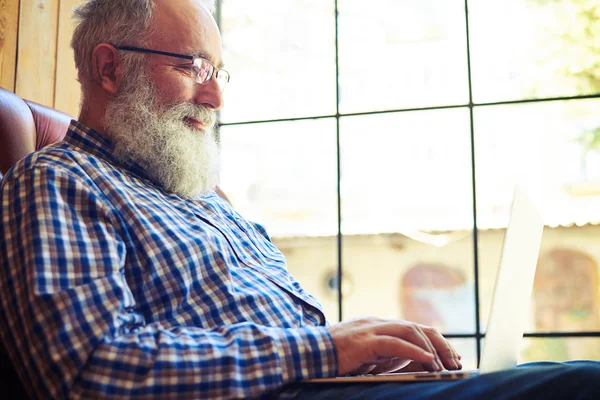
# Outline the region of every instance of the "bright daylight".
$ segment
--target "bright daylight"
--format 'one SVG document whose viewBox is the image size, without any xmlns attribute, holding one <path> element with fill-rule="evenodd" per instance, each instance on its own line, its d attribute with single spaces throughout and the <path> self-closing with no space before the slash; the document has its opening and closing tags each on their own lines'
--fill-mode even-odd
<svg viewBox="0 0 600 400">
<path fill-rule="evenodd" d="M 376 306 L 378 315 L 391 318 L 408 318 L 431 324 L 448 333 L 475 333 L 473 231 L 473 201 L 468 78 L 464 2 L 455 0 L 371 1 L 339 0 L 339 96 L 343 317 L 366 315 Z M 600 332 L 600 98 L 600 4 L 594 0 L 512 0 L 500 2 L 470 0 L 470 43 L 478 239 L 480 320 L 485 329 L 514 184 L 526 185 L 541 206 L 545 227 L 527 332 Z M 289 270 L 313 293 L 318 293 L 330 318 L 337 319 L 337 187 L 335 31 L 333 2 L 314 0 L 258 1 L 222 0 L 221 9 L 225 57 L 235 78 L 225 96 L 227 104 L 222 113 L 223 187 L 241 213 L 249 219 L 263 223 L 287 258 Z M 521 360 L 600 357 L 600 337 L 584 338 L 534 338 L 525 340 Z M 474 339 L 456 339 L 456 345 L 476 363 Z M 314 117 L 293 121 L 243 124 L 236 123 Z M 516 101 L 550 98 L 559 100 L 520 103 Z M 260 11 L 249 17 L 249 10 L 258 7 Z"/>
<path fill-rule="evenodd" d="M 598 399 L 600 391 L 600 0 L 0 0 L 0 397 L 15 399 L 405 399 L 409 400 Z"/>
</svg>

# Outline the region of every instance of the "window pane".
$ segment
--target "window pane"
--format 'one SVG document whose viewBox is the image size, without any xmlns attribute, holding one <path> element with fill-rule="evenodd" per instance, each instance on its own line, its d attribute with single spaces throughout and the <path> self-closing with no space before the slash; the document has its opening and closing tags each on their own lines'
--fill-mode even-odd
<svg viewBox="0 0 600 400">
<path fill-rule="evenodd" d="M 538 361 L 558 361 L 581 360 L 600 360 L 600 337 L 584 338 L 571 337 L 567 338 L 524 338 L 519 357 L 519 363 Z"/>
<path fill-rule="evenodd" d="M 306 116 L 335 114 L 336 102 L 334 2 L 317 0 L 284 0 L 272 1 L 222 0 L 222 14 L 221 21 L 223 44 L 223 56 L 227 69 L 231 74 L 231 80 L 225 92 L 226 105 L 221 116 L 223 121 L 248 121 Z"/>
<path fill-rule="evenodd" d="M 530 309 L 528 331 L 600 331 L 600 288 L 599 279 L 600 247 L 597 242 L 600 232 L 600 148 L 593 143 L 600 138 L 600 116 L 597 112 L 600 100 L 580 100 L 572 101 L 475 108 L 477 186 L 482 316 L 482 325 L 487 322 L 494 283 L 498 266 L 505 228 L 507 224 L 514 185 L 518 183 L 527 186 L 531 196 L 538 203 L 546 225 L 544 232 Z"/>
<path fill-rule="evenodd" d="M 492 102 L 528 98 L 580 95 L 600 92 L 600 69 L 597 61 L 600 56 L 600 11 L 597 0 L 574 1 L 570 0 L 507 0 L 503 1 L 469 0 L 470 20 L 470 36 L 472 63 L 473 93 L 475 102 Z"/>
<path fill-rule="evenodd" d="M 363 0 L 339 0 L 339 53 L 340 75 L 340 108 L 343 113 L 454 104 L 466 104 L 468 100 L 468 84 L 464 0 L 371 0 L 367 6 Z"/>
<path fill-rule="evenodd" d="M 445 234 L 431 235 L 424 233 L 420 240 L 414 240 L 401 234 L 386 234 L 343 237 L 343 284 L 348 288 L 343 297 L 344 318 L 372 315 L 384 318 L 403 319 L 435 327 L 445 333 L 475 333 L 475 323 L 473 272 L 473 249 L 471 232 L 467 230 Z M 450 243 L 440 246 L 430 244 L 426 240 L 446 240 Z"/>
<path fill-rule="evenodd" d="M 469 114 L 467 108 L 351 117 L 341 118 L 342 196 L 343 264 L 345 278 L 352 282 L 352 293 L 344 296 L 344 317 L 374 314 L 381 317 L 408 319 L 435 326 L 446 333 L 474 333 L 474 308 L 470 140 L 469 135 Z"/>
<path fill-rule="evenodd" d="M 467 108 L 445 110 L 410 112 L 344 117 L 340 119 L 341 137 L 343 218 L 342 227 L 344 234 L 393 233 L 425 231 L 438 232 L 461 230 L 471 230 L 473 224 L 472 207 L 472 184 L 469 113 Z"/>
<path fill-rule="evenodd" d="M 337 233 L 337 179 L 336 146 L 336 119 L 317 120 L 228 126 L 221 127 L 222 160 L 222 188 L 232 201 L 234 208 L 247 218 L 263 224 L 272 237 L 309 236 L 333 235 Z"/>
</svg>

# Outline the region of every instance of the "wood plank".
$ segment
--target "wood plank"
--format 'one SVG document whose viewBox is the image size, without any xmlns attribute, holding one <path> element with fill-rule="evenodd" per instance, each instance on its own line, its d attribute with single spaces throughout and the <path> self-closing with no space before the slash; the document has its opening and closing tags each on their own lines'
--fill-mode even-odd
<svg viewBox="0 0 600 400">
<path fill-rule="evenodd" d="M 75 65 L 73 51 L 70 46 L 70 42 L 74 28 L 74 22 L 71 17 L 73 8 L 80 3 L 80 0 L 60 0 L 58 26 L 58 37 L 57 48 L 56 69 L 55 92 L 54 107 L 74 117 L 78 117 L 81 94 L 80 86 L 77 80 L 77 73 Z"/>
<path fill-rule="evenodd" d="M 0 0 L 0 87 L 7 89 L 14 92 L 15 86 L 15 71 L 17 59 L 17 41 L 18 31 L 19 9 L 19 0 Z"/>
<path fill-rule="evenodd" d="M 54 107 L 54 94 L 56 63 L 56 52 L 58 12 L 59 0 L 21 0 L 20 6 L 18 52 L 18 58 L 16 82 L 16 93 L 22 97 L 50 107 Z"/>
</svg>

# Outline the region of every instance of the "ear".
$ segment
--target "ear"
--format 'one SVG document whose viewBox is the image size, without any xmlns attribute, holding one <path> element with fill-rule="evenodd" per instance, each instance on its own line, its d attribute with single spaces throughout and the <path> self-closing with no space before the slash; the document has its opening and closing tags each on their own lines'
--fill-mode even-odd
<svg viewBox="0 0 600 400">
<path fill-rule="evenodd" d="M 100 43 L 94 48 L 92 55 L 93 73 L 94 79 L 104 90 L 109 96 L 114 96 L 118 92 L 121 82 L 121 74 L 122 72 L 118 53 L 114 46 L 104 43 Z"/>
</svg>

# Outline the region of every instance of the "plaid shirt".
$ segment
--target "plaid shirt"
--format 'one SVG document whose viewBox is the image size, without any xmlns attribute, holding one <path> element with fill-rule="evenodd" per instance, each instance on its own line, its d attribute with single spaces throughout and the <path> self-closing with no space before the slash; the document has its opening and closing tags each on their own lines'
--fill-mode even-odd
<svg viewBox="0 0 600 400">
<path fill-rule="evenodd" d="M 271 242 L 263 227 L 246 221 L 215 193 L 189 200 L 165 192 L 149 181 L 139 166 L 122 166 L 113 158 L 111 141 L 73 120 L 64 141 L 26 157 L 4 177 L 0 197 L 0 334 L 29 392 L 40 398 L 107 398 L 111 397 L 170 398 L 243 398 L 259 396 L 286 383 L 311 378 L 333 376 L 337 373 L 336 352 L 320 304 L 288 274 L 284 257 Z"/>
</svg>

